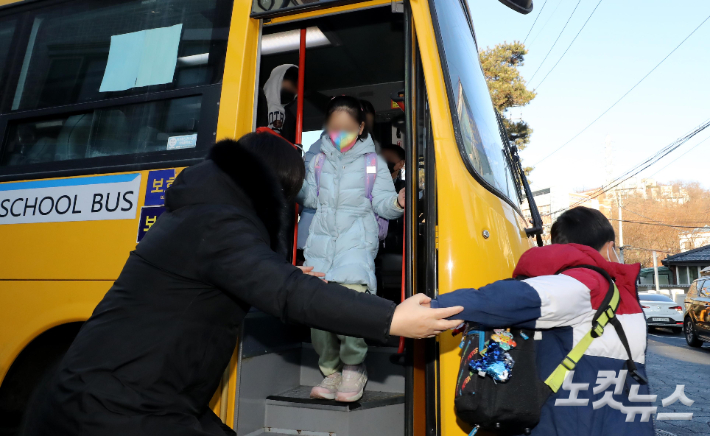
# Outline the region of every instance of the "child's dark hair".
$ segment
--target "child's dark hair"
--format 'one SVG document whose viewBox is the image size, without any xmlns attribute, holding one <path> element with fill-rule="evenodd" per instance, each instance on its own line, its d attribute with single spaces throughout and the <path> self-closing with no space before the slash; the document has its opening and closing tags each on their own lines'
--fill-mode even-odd
<svg viewBox="0 0 710 436">
<path fill-rule="evenodd" d="M 381 147 L 381 151 L 388 150 L 392 151 L 397 154 L 400 160 L 405 160 L 406 156 L 405 150 L 401 147 L 397 145 L 393 144 L 389 144 L 385 143 L 386 144 L 381 144 L 380 149 Z"/>
<path fill-rule="evenodd" d="M 610 222 L 601 212 L 597 210 L 580 206 L 569 210 L 560 215 L 552 226 L 551 231 L 552 244 L 560 244 L 575 243 L 588 246 L 593 248 L 598 251 L 608 242 L 615 241 L 615 232 Z"/>
<path fill-rule="evenodd" d="M 373 105 L 370 101 L 362 99 L 360 100 L 362 108 L 365 114 L 372 114 L 373 116 L 377 115 Z"/>
<path fill-rule="evenodd" d="M 288 68 L 284 74 L 283 81 L 288 81 L 293 82 L 294 86 L 298 86 L 298 67 L 293 66 L 289 68 Z"/>
<path fill-rule="evenodd" d="M 332 98 L 326 110 L 326 122 L 328 121 L 333 113 L 337 111 L 346 111 L 358 124 L 363 125 L 365 122 L 365 113 L 359 99 L 349 96 L 337 96 Z M 364 126 L 362 134 L 358 136 L 358 140 L 365 140 L 368 136 L 368 132 L 366 127 Z"/>
</svg>

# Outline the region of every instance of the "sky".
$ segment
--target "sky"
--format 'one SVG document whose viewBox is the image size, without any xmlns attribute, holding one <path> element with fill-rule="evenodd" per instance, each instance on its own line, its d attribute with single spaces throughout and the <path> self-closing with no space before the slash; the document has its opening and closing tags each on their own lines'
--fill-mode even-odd
<svg viewBox="0 0 710 436">
<path fill-rule="evenodd" d="M 697 26 L 710 15 L 710 2 L 706 0 L 661 1 L 657 0 L 602 0 L 593 16 L 563 59 L 542 85 L 537 85 L 557 61 L 600 0 L 582 0 L 556 45 L 538 72 L 534 75 L 577 4 L 577 0 L 534 0 L 534 10 L 528 15 L 518 14 L 496 0 L 468 0 L 472 13 L 479 50 L 507 41 L 524 41 L 537 15 L 542 11 L 526 43 L 529 52 L 520 70 L 529 87 L 536 90 L 537 96 L 527 107 L 510 109 L 508 115 L 526 120 L 534 130 L 529 146 L 521 154 L 524 165 L 536 167 L 530 176 L 533 190 L 553 186 L 576 190 L 589 189 L 601 186 L 607 178 L 607 162 L 611 162 L 611 174 L 616 177 L 651 156 L 657 151 L 710 119 L 710 19 L 659 67 L 609 112 L 577 138 L 543 162 L 538 162 L 577 134 L 615 102 L 669 53 Z M 694 146 L 710 136 L 710 127 L 638 176 L 665 182 L 679 180 L 699 182 L 710 189 L 710 139 L 688 152 Z M 606 159 L 606 138 L 611 142 L 611 159 Z"/>
</svg>

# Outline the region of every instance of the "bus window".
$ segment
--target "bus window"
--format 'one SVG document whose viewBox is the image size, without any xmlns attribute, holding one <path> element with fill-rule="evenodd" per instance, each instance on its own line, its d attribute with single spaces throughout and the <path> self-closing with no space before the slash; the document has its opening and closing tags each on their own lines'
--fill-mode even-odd
<svg viewBox="0 0 710 436">
<path fill-rule="evenodd" d="M 0 162 L 0 166 L 24 165 L 67 160 L 182 149 L 197 147 L 197 128 L 201 105 L 201 96 L 188 97 L 100 109 L 53 118 L 47 118 L 35 121 L 10 122 L 7 146 Z"/>
<path fill-rule="evenodd" d="M 117 3 L 91 2 L 85 0 L 64 3 L 43 9 L 31 18 L 31 26 L 21 43 L 24 54 L 13 68 L 19 70 L 16 86 L 11 98 L 6 101 L 4 111 L 28 110 L 93 101 L 121 96 L 216 83 L 221 77 L 221 57 L 212 52 L 218 40 L 226 41 L 226 36 L 215 33 L 212 17 L 217 15 L 218 4 L 225 6 L 227 2 L 212 0 L 179 0 L 168 2 L 134 0 Z M 178 39 L 176 58 L 171 61 L 176 65 L 172 77 L 159 83 L 141 79 L 146 71 L 166 67 L 152 64 L 155 57 L 170 64 L 170 57 L 161 52 L 171 45 L 171 35 L 164 29 L 178 29 L 173 33 Z M 131 85 L 120 90 L 107 85 L 107 76 L 113 74 L 114 80 L 130 78 L 130 74 L 137 74 Z M 106 67 L 109 57 L 137 53 L 132 60 L 124 60 L 121 70 Z M 136 35 L 129 43 L 126 36 Z"/>
<path fill-rule="evenodd" d="M 478 52 L 471 28 L 466 18 L 468 16 L 459 1 L 445 0 L 434 0 L 435 19 L 438 29 L 440 47 L 446 77 L 450 103 L 458 142 L 468 168 L 490 188 L 517 203 L 511 172 L 505 155 L 497 121 L 484 75 L 476 56 Z"/>
<path fill-rule="evenodd" d="M 16 25 L 14 20 L 9 20 L 5 21 L 0 21 L 0 79 L 4 78 L 5 72 L 7 68 L 7 60 L 11 47 Z"/>
<path fill-rule="evenodd" d="M 48 177 L 127 168 L 147 168 L 158 162 L 184 167 L 200 159 L 215 139 L 223 70 L 232 4 L 229 0 L 175 0 L 168 2 L 149 0 L 127 0 L 107 2 L 73 0 L 64 2 L 21 3 L 0 10 L 0 139 L 0 180 L 16 180 L 31 174 L 35 177 Z"/>
</svg>

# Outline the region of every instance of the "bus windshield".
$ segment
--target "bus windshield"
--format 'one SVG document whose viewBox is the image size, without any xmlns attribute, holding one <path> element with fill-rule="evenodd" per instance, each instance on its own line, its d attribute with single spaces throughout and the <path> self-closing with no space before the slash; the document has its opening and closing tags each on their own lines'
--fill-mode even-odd
<svg viewBox="0 0 710 436">
<path fill-rule="evenodd" d="M 478 50 L 464 10 L 458 0 L 434 0 L 435 20 L 437 24 L 442 58 L 457 139 L 467 167 L 486 185 L 506 198 L 518 203 L 509 160 L 506 157 L 498 124 L 486 82 L 478 58 Z"/>
</svg>

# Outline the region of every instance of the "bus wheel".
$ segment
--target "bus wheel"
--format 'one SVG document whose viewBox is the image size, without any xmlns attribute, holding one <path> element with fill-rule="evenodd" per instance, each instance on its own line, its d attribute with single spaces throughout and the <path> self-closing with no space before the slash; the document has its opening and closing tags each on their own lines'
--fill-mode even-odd
<svg viewBox="0 0 710 436">
<path fill-rule="evenodd" d="M 58 364 L 66 352 L 82 324 L 77 322 L 58 326 L 44 332 L 31 341 L 17 357 L 11 365 L 0 386 L 0 436 L 15 436 L 22 435 L 28 412 L 37 407 L 38 389 L 45 389 L 50 377 L 54 375 Z"/>
<path fill-rule="evenodd" d="M 49 395 L 49 391 L 51 387 L 51 383 L 55 376 L 59 367 L 59 363 L 64 355 L 62 355 L 49 365 L 38 382 L 26 406 L 22 419 L 22 423 L 17 436 L 22 436 L 39 434 L 33 430 L 39 419 L 43 414 L 42 410 Z"/>
</svg>

